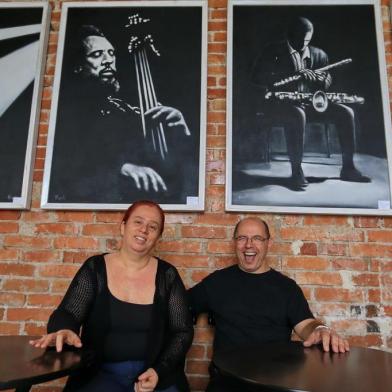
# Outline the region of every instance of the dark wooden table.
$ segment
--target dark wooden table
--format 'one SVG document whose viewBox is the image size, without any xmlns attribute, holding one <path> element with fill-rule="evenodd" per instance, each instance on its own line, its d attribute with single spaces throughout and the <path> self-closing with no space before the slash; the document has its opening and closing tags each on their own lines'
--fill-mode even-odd
<svg viewBox="0 0 392 392">
<path fill-rule="evenodd" d="M 304 348 L 300 342 L 281 343 L 267 344 L 244 349 L 218 352 L 214 355 L 214 363 L 220 370 L 222 374 L 250 384 L 282 391 L 341 392 L 392 392 L 392 354 L 384 351 L 364 348 L 352 347 L 349 352 L 337 354 L 323 352 L 319 345 L 308 348 Z"/>
<path fill-rule="evenodd" d="M 17 392 L 29 391 L 32 385 L 56 379 L 70 374 L 80 369 L 91 365 L 93 361 L 93 354 L 82 350 L 74 351 L 65 351 L 58 353 L 54 350 L 47 351 L 32 347 L 28 342 L 36 337 L 26 336 L 0 336 L 0 390 L 15 388 Z"/>
</svg>

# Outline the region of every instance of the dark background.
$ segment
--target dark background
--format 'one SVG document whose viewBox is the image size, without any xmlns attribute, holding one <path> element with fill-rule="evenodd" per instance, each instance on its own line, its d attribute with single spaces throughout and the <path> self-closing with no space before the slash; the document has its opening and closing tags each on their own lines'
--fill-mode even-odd
<svg viewBox="0 0 392 392">
<path fill-rule="evenodd" d="M 12 203 L 14 197 L 21 197 L 26 154 L 27 140 L 29 132 L 29 124 L 32 107 L 32 100 L 34 80 L 29 85 L 22 93 L 3 114 L 0 118 L 0 202 Z M 42 23 L 42 8 L 26 8 L 0 8 L 0 28 L 5 28 L 22 26 L 32 24 L 38 24 Z M 34 34 L 0 41 L 0 57 L 5 56 L 22 47 L 34 41 L 39 40 L 39 34 Z M 0 94 L 2 94 L 1 87 L 1 79 L 11 77 L 8 73 L 0 75 Z M 38 60 L 34 57 L 31 61 L 31 66 L 35 68 Z"/>
<path fill-rule="evenodd" d="M 284 39 L 286 27 L 290 19 L 295 16 L 307 17 L 314 24 L 314 33 L 310 45 L 323 49 L 329 57 L 330 64 L 348 58 L 352 58 L 352 63 L 330 71 L 333 79 L 329 92 L 343 92 L 364 97 L 365 101 L 364 105 L 354 105 L 358 125 L 357 130 L 357 152 L 368 154 L 380 157 L 386 157 L 385 137 L 376 35 L 373 6 L 369 5 L 318 5 L 316 6 L 234 6 L 233 35 L 233 113 L 232 122 L 233 144 L 233 165 L 242 160 L 255 161 L 258 151 L 246 144 L 246 140 L 253 140 L 257 131 L 256 112 L 260 110 L 260 91 L 250 80 L 253 65 L 256 58 L 267 43 Z M 248 158 L 244 157 L 244 151 Z"/>
</svg>

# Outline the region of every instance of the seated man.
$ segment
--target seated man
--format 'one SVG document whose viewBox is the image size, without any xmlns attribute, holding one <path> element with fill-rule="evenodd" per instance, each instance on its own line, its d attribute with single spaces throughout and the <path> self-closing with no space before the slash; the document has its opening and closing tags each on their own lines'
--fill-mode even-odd
<svg viewBox="0 0 392 392">
<path fill-rule="evenodd" d="M 262 220 L 257 218 L 246 218 L 239 222 L 234 231 L 234 242 L 238 264 L 216 271 L 207 277 L 189 291 L 192 309 L 195 315 L 205 312 L 210 312 L 215 319 L 215 324 L 214 352 L 218 350 L 244 347 L 262 343 L 290 341 L 292 330 L 302 339 L 305 347 L 321 343 L 325 351 L 344 352 L 349 350 L 349 343 L 332 330 L 314 318 L 306 300 L 299 286 L 291 279 L 269 267 L 266 257 L 271 241 L 268 225 Z M 232 380 L 228 381 L 219 373 L 212 363 L 210 367 L 211 381 L 206 391 L 243 392 L 247 390 L 245 386 L 234 385 Z"/>
<path fill-rule="evenodd" d="M 294 190 L 303 190 L 309 184 L 302 170 L 302 164 L 304 148 L 304 136 L 306 123 L 311 119 L 333 122 L 336 126 L 342 154 L 342 165 L 340 176 L 341 181 L 360 182 L 370 182 L 369 178 L 365 176 L 354 166 L 354 155 L 355 115 L 354 110 L 346 105 L 330 102 L 324 112 L 315 111 L 313 107 L 296 98 L 284 98 L 286 93 L 314 93 L 318 91 L 327 91 L 332 83 L 332 75 L 326 70 L 321 70 L 330 64 L 327 54 L 321 49 L 310 45 L 314 30 L 312 22 L 305 17 L 297 17 L 292 20 L 287 29 L 285 40 L 271 43 L 266 46 L 256 60 L 253 71 L 252 78 L 253 82 L 263 88 L 265 94 L 268 90 L 273 97 L 277 90 L 286 90 L 275 99 L 267 99 L 270 95 L 266 95 L 261 104 L 263 112 L 269 117 L 284 124 L 285 136 L 292 173 L 291 182 Z M 278 87 L 273 84 L 289 76 L 296 76 L 300 77 Z"/>
</svg>

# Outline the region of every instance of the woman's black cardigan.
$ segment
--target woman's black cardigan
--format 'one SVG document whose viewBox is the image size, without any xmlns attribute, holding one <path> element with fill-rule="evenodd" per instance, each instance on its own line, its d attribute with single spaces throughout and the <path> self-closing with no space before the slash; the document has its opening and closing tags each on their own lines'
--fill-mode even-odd
<svg viewBox="0 0 392 392">
<path fill-rule="evenodd" d="M 157 373 L 159 378 L 157 389 L 163 389 L 175 384 L 180 391 L 188 391 L 189 387 L 184 372 L 185 356 L 192 342 L 193 336 L 193 327 L 184 286 L 176 269 L 170 264 L 158 258 L 158 265 L 155 284 L 156 285 L 153 303 L 153 311 L 152 324 L 149 332 L 146 368 L 152 367 Z M 49 333 L 64 329 L 69 329 L 79 334 L 81 329 L 81 338 L 84 348 L 91 349 L 96 353 L 99 362 L 103 355 L 102 350 L 105 337 L 110 327 L 109 313 L 109 293 L 104 255 L 97 255 L 86 260 L 77 273 L 58 308 L 50 316 L 47 329 Z M 98 371 L 94 368 L 79 375 L 71 376 L 67 385 L 67 390 L 75 390 L 87 382 Z"/>
</svg>

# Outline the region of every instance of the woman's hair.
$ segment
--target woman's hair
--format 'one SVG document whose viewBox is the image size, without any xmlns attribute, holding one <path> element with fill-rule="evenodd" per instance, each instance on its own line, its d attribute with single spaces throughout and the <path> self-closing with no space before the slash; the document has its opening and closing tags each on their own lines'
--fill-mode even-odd
<svg viewBox="0 0 392 392">
<path fill-rule="evenodd" d="M 141 200 L 134 202 L 127 210 L 124 214 L 122 221 L 122 222 L 126 223 L 128 220 L 130 216 L 134 211 L 137 208 L 141 206 L 155 207 L 158 211 L 160 216 L 161 225 L 160 230 L 160 235 L 161 235 L 164 229 L 165 217 L 164 212 L 160 206 L 156 203 L 152 201 L 146 200 Z"/>
</svg>

